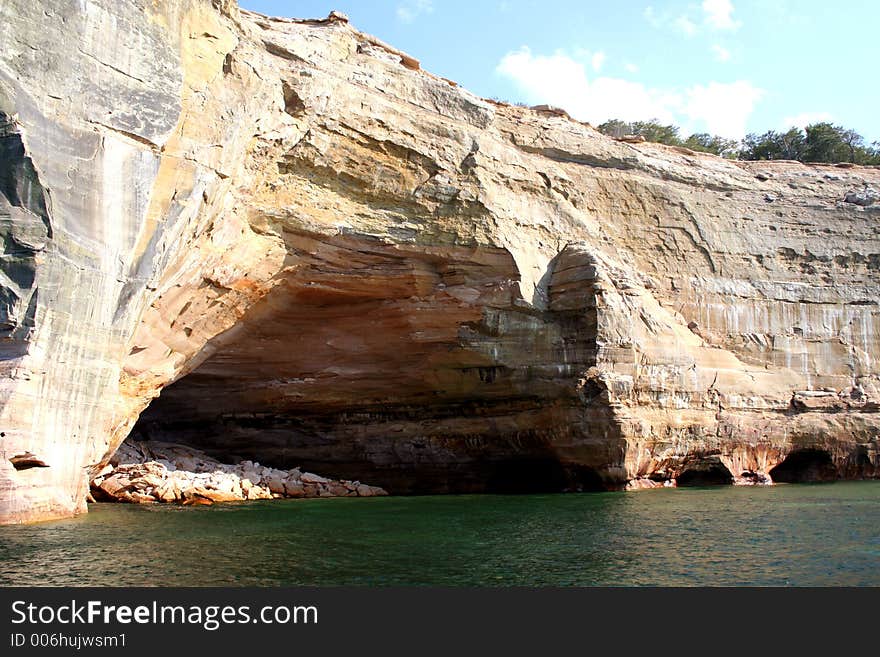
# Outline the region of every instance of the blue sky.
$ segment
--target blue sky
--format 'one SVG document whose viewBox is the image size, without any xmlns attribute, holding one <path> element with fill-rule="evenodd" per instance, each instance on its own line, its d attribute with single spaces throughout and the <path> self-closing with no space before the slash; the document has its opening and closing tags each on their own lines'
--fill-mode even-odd
<svg viewBox="0 0 880 657">
<path fill-rule="evenodd" d="M 419 59 L 426 70 L 454 80 L 480 96 L 532 103 L 546 102 L 566 108 L 573 116 L 597 124 L 611 117 L 632 120 L 657 118 L 681 126 L 684 135 L 702 131 L 738 138 L 745 134 L 825 119 L 855 129 L 869 141 L 880 140 L 880 90 L 875 71 L 880 58 L 880 3 L 875 0 L 615 0 L 360 0 L 238 0 L 242 7 L 270 15 L 324 18 L 332 8 L 346 13 L 355 27 L 372 34 Z"/>
</svg>

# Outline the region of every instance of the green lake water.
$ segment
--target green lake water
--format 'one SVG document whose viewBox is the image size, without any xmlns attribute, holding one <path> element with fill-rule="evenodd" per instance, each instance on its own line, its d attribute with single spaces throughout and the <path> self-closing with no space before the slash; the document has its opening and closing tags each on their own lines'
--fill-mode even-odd
<svg viewBox="0 0 880 657">
<path fill-rule="evenodd" d="M 36 525 L 0 527 L 0 584 L 73 586 L 374 585 L 588 586 L 593 585 L 880 585 L 880 482 L 843 482 L 831 484 L 742 488 L 666 489 L 635 492 L 512 496 L 482 495 L 264 501 L 208 507 L 138 506 L 115 504 L 91 504 L 88 516 Z"/>
</svg>

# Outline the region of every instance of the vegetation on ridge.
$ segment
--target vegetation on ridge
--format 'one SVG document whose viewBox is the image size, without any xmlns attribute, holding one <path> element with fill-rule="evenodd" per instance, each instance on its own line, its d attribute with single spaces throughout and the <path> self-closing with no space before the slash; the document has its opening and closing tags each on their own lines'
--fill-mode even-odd
<svg viewBox="0 0 880 657">
<path fill-rule="evenodd" d="M 682 139 L 677 126 L 663 124 L 657 120 L 629 122 L 612 119 L 598 126 L 598 130 L 604 134 L 618 138 L 630 135 L 643 137 L 647 141 L 685 147 L 695 151 L 706 152 L 733 159 L 754 160 L 794 160 L 805 162 L 872 164 L 880 164 L 880 142 L 866 143 L 863 137 L 854 130 L 826 122 L 820 122 L 809 125 L 804 129 L 793 127 L 784 132 L 770 131 L 761 134 L 749 133 L 741 142 L 706 133 L 696 133 Z"/>
</svg>

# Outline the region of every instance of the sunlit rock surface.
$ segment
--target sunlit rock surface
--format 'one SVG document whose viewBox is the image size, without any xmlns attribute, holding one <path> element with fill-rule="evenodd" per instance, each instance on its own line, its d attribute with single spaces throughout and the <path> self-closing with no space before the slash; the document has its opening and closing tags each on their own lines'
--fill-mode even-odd
<svg viewBox="0 0 880 657">
<path fill-rule="evenodd" d="M 145 504 L 162 503 L 176 503 L 186 505 L 203 505 L 218 502 L 247 501 L 262 499 L 335 497 L 370 497 L 388 495 L 385 490 L 356 481 L 334 480 L 296 468 L 281 471 L 246 459 L 234 464 L 222 463 L 191 447 L 152 441 L 143 442 L 126 441 L 116 451 L 107 466 L 91 480 L 91 494 L 96 501 L 110 501 Z"/>
<path fill-rule="evenodd" d="M 299 466 L 333 477 L 366 481 L 394 492 L 573 490 L 699 483 L 762 483 L 781 473 L 783 481 L 878 476 L 878 366 L 879 171 L 875 168 L 734 162 L 656 144 L 616 142 L 550 108 L 530 109 L 491 103 L 420 69 L 417 61 L 352 28 L 342 16 L 316 21 L 269 19 L 217 0 L 5 1 L 0 7 L 0 182 L 2 375 L 0 425 L 0 521 L 17 523 L 84 512 L 88 486 L 127 435 L 188 443 L 223 461 L 250 459 L 283 470 Z"/>
</svg>

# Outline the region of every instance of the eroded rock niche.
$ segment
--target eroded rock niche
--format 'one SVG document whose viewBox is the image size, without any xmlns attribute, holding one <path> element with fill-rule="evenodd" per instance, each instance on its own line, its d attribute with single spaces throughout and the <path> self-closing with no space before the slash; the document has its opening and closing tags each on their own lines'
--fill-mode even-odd
<svg viewBox="0 0 880 657">
<path fill-rule="evenodd" d="M 793 450 L 782 462 L 770 471 L 770 475 L 775 482 L 796 483 L 805 483 L 831 481 L 837 479 L 839 475 L 833 463 L 831 456 L 826 450 L 811 448 Z"/>
<path fill-rule="evenodd" d="M 606 439 L 610 419 L 602 406 L 588 413 L 576 379 L 596 363 L 596 310 L 588 284 L 577 285 L 577 294 L 568 293 L 574 269 L 555 271 L 557 261 L 552 262 L 544 286 L 550 304 L 539 311 L 523 301 L 516 284 L 517 272 L 510 254 L 501 249 L 444 247 L 428 249 L 389 245 L 373 240 L 286 234 L 287 249 L 299 256 L 297 267 L 243 318 L 203 364 L 168 388 L 145 410 L 133 431 L 133 438 L 182 442 L 203 449 L 220 460 L 250 459 L 279 468 L 301 467 L 332 476 L 368 481 L 396 493 L 492 491 L 501 492 L 595 490 L 620 484 L 607 474 L 619 457 Z"/>
</svg>

